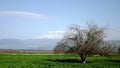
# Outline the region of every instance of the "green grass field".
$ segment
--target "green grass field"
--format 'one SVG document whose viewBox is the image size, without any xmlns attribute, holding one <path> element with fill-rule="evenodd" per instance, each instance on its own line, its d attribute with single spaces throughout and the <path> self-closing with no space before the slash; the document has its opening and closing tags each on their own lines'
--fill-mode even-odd
<svg viewBox="0 0 120 68">
<path fill-rule="evenodd" d="M 14 55 L 16 54 L 12 55 L 14 54 L 0 54 L 0 68 L 120 68 L 120 58 L 119 56 L 107 57 L 99 57 L 101 56 L 97 57 L 99 56 L 93 57 L 88 57 L 87 60 L 87 64 L 81 64 L 80 58 L 79 56 L 67 55 L 38 55 L 20 54 Z"/>
</svg>

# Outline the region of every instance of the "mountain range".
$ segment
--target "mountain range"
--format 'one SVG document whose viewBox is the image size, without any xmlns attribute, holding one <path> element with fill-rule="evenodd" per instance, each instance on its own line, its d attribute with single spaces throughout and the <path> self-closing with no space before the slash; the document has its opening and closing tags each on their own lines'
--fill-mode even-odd
<svg viewBox="0 0 120 68">
<path fill-rule="evenodd" d="M 24 40 L 14 39 L 1 39 L 0 42 L 0 49 L 24 49 L 37 50 L 53 50 L 56 45 L 59 40 L 60 42 L 60 39 L 46 39 L 42 38 L 44 39 L 28 39 Z M 112 40 L 106 40 L 109 42 L 116 43 L 119 48 L 120 46 L 120 40 L 114 40 L 110 41 Z"/>
<path fill-rule="evenodd" d="M 1 39 L 0 42 L 0 49 L 25 49 L 38 50 L 50 50 L 54 49 L 54 48 L 59 40 L 60 39 L 29 39 L 25 40 L 13 39 Z"/>
</svg>

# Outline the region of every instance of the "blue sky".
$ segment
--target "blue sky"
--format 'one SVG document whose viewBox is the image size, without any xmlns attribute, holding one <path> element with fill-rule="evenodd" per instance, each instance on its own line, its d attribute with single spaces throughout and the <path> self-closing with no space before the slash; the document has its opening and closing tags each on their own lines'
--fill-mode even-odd
<svg viewBox="0 0 120 68">
<path fill-rule="evenodd" d="M 10 38 L 21 39 L 28 39 L 50 38 L 54 39 L 55 38 L 61 38 L 61 37 L 66 30 L 69 25 L 73 24 L 77 24 L 81 26 L 82 28 L 85 27 L 87 21 L 95 20 L 95 21 L 98 25 L 102 25 L 107 26 L 107 31 L 106 35 L 108 36 L 107 39 L 120 39 L 120 0 L 0 0 L 0 39 L 6 39 Z"/>
</svg>

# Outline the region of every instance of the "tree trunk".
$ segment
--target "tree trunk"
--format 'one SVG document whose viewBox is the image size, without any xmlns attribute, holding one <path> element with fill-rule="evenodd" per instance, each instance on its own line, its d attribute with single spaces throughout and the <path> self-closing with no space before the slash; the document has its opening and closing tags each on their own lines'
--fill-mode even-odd
<svg viewBox="0 0 120 68">
<path fill-rule="evenodd" d="M 83 54 L 80 55 L 82 63 L 85 64 L 86 62 L 87 55 Z"/>
<path fill-rule="evenodd" d="M 85 64 L 86 62 L 86 57 L 81 57 L 82 63 Z"/>
</svg>

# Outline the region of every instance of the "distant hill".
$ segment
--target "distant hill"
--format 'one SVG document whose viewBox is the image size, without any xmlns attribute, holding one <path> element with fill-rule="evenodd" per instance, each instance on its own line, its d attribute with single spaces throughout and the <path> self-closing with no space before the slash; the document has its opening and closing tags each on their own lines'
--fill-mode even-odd
<svg viewBox="0 0 120 68">
<path fill-rule="evenodd" d="M 29 39 L 25 40 L 13 39 L 1 39 L 0 42 L 0 49 L 21 49 L 34 50 L 52 50 L 56 45 L 56 43 L 60 40 L 58 39 Z M 112 42 L 118 44 L 116 45 L 120 47 L 120 40 L 114 40 L 110 41 L 112 40 L 108 40 L 106 41 L 111 43 Z"/>
<path fill-rule="evenodd" d="M 60 40 L 58 39 L 30 39 L 26 40 L 12 39 L 1 39 L 0 42 L 0 49 L 25 49 L 38 50 L 52 50 L 56 45 L 56 43 Z"/>
</svg>

